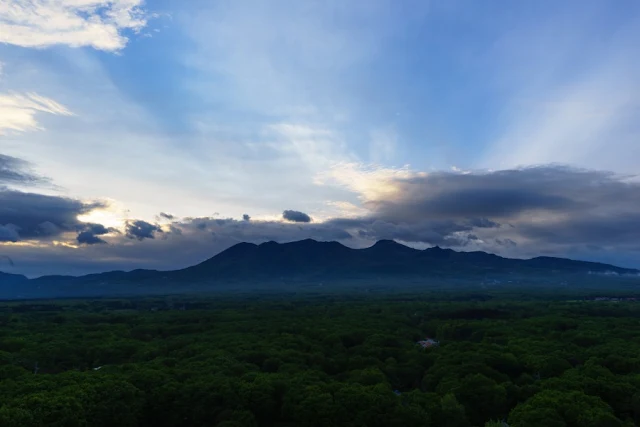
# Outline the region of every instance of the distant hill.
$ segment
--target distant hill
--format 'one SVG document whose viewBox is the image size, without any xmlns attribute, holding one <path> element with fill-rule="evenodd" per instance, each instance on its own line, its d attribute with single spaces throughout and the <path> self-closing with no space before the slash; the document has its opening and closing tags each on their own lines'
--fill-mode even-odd
<svg viewBox="0 0 640 427">
<path fill-rule="evenodd" d="M 217 289 L 232 284 L 270 284 L 273 288 L 279 284 L 342 283 L 351 281 L 368 282 L 432 281 L 463 280 L 479 282 L 487 280 L 497 283 L 504 281 L 541 280 L 566 277 L 584 277 L 588 274 L 617 275 L 640 275 L 640 271 L 605 264 L 550 257 L 539 257 L 527 260 L 506 258 L 484 252 L 462 252 L 436 247 L 420 250 L 408 247 L 391 240 L 382 240 L 365 249 L 351 249 L 337 242 L 323 242 L 307 239 L 288 243 L 267 242 L 262 244 L 240 243 L 194 266 L 175 271 L 134 270 L 129 272 L 115 271 L 76 277 L 70 276 L 46 276 L 29 280 L 23 276 L 0 273 L 0 297 L 5 298 L 34 295 L 68 296 L 77 295 L 95 296 L 119 293 L 155 293 L 188 291 L 195 286 L 199 289 Z"/>
<path fill-rule="evenodd" d="M 0 272 L 0 284 L 5 285 L 12 284 L 16 284 L 23 283 L 28 281 L 27 277 L 23 275 Z"/>
</svg>

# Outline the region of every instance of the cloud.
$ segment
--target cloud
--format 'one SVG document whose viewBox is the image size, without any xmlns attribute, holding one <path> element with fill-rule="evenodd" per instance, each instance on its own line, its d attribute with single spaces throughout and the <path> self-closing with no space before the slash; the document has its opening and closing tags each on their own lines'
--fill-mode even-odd
<svg viewBox="0 0 640 427">
<path fill-rule="evenodd" d="M 469 220 L 469 224 L 474 227 L 479 228 L 491 228 L 500 227 L 500 224 L 490 220 L 486 218 L 472 218 Z"/>
<path fill-rule="evenodd" d="M 361 228 L 358 235 L 434 244 L 445 241 L 454 246 L 476 245 L 479 249 L 496 250 L 517 248 L 535 254 L 550 247 L 556 247 L 561 252 L 569 247 L 607 246 L 632 250 L 640 236 L 640 184 L 630 177 L 607 172 L 553 165 L 494 171 L 482 171 L 418 173 L 405 169 L 399 173 L 392 170 L 361 169 L 356 165 L 344 165 L 327 174 L 333 179 L 325 182 L 346 187 L 358 194 L 368 212 L 364 216 L 348 219 L 336 219 L 328 221 L 345 228 Z M 371 177 L 376 184 L 373 189 L 366 177 Z"/>
<path fill-rule="evenodd" d="M 316 174 L 313 181 L 318 185 L 335 185 L 346 188 L 358 195 L 361 201 L 374 200 L 381 200 L 391 196 L 398 191 L 395 181 L 401 179 L 420 176 L 426 176 L 426 174 L 409 170 L 408 166 L 400 168 L 391 168 L 383 167 L 379 165 L 354 162 L 334 162 L 330 167 Z"/>
<path fill-rule="evenodd" d="M 293 210 L 285 210 L 282 214 L 283 219 L 293 222 L 298 222 L 307 223 L 311 221 L 311 217 L 305 213 Z"/>
<path fill-rule="evenodd" d="M 109 230 L 101 224 L 85 223 L 79 220 L 79 216 L 85 216 L 96 210 L 107 206 L 106 202 L 86 202 L 66 197 L 28 192 L 23 192 L 10 188 L 6 185 L 33 186 L 44 184 L 51 187 L 50 180 L 37 174 L 31 170 L 29 163 L 21 159 L 0 154 L 0 242 L 16 242 L 26 239 L 34 239 L 44 241 L 59 237 L 65 233 L 79 231 L 78 242 L 83 243 L 97 243 L 95 235 L 106 234 Z"/>
<path fill-rule="evenodd" d="M 251 219 L 251 217 L 247 214 L 243 214 L 242 218 L 243 218 L 244 221 L 250 221 Z"/>
<path fill-rule="evenodd" d="M 107 242 L 105 241 L 89 231 L 83 231 L 78 234 L 77 238 L 77 242 L 81 244 L 85 244 L 89 245 L 96 244 L 104 244 Z"/>
<path fill-rule="evenodd" d="M 612 211 L 600 214 L 594 210 L 581 213 L 571 218 L 567 217 L 519 224 L 517 229 L 521 235 L 537 242 L 542 246 L 552 244 L 579 244 L 597 246 L 620 246 L 633 244 L 640 241 L 640 210 L 628 211 L 622 210 L 618 212 Z M 640 196 L 640 191 L 636 191 L 631 194 L 636 197 Z"/>
<path fill-rule="evenodd" d="M 12 132 L 21 132 L 37 130 L 42 130 L 35 118 L 37 113 L 47 113 L 57 115 L 69 116 L 73 115 L 66 107 L 49 98 L 34 93 L 20 94 L 11 92 L 7 94 L 0 94 L 0 135 Z"/>
<path fill-rule="evenodd" d="M 17 242 L 20 238 L 20 237 L 17 231 L 17 227 L 11 224 L 6 225 L 0 225 L 0 242 Z"/>
<path fill-rule="evenodd" d="M 444 172 L 431 173 L 423 176 L 394 179 L 389 183 L 394 190 L 386 199 L 369 200 L 364 203 L 380 217 L 406 221 L 414 221 L 424 217 L 468 219 L 479 217 L 504 219 L 537 212 L 572 212 L 590 207 L 594 202 L 588 197 L 575 196 L 572 191 L 594 181 L 607 178 L 590 172 L 561 167 L 533 167 L 528 168 L 489 172 L 482 171 L 464 174 Z"/>
<path fill-rule="evenodd" d="M 77 242 L 81 244 L 91 245 L 94 244 L 103 244 L 107 242 L 99 237 L 98 236 L 104 235 L 109 233 L 118 231 L 113 228 L 106 228 L 103 224 L 93 223 L 87 223 L 83 225 L 84 230 L 80 232 L 76 238 Z"/>
<path fill-rule="evenodd" d="M 448 220 L 425 220 L 414 222 L 396 222 L 377 218 L 373 216 L 368 217 L 343 219 L 339 218 L 327 221 L 327 225 L 333 228 L 343 230 L 368 242 L 380 240 L 398 240 L 410 243 L 425 243 L 429 245 L 466 246 L 469 239 L 469 232 L 474 228 L 465 223 Z"/>
<path fill-rule="evenodd" d="M 128 220 L 122 235 L 100 224 L 79 224 L 73 221 L 78 212 L 95 207 L 79 201 L 68 201 L 66 220 L 43 214 L 25 225 L 25 215 L 16 214 L 8 221 L 4 218 L 2 234 L 5 241 L 14 239 L 27 226 L 32 240 L 43 243 L 29 252 L 23 247 L 11 246 L 8 254 L 17 259 L 33 259 L 49 246 L 50 253 L 71 266 L 78 255 L 58 246 L 48 245 L 50 233 L 63 237 L 68 229 L 77 232 L 76 240 L 90 259 L 82 268 L 105 269 L 140 268 L 179 268 L 201 261 L 238 242 L 292 241 L 308 238 L 339 241 L 351 247 L 365 247 L 379 239 L 392 239 L 420 247 L 436 245 L 465 250 L 484 250 L 509 256 L 524 257 L 548 254 L 614 262 L 617 258 L 630 266 L 639 266 L 631 262 L 640 251 L 640 185 L 629 177 L 606 172 L 551 165 L 550 166 L 494 171 L 438 172 L 424 174 L 406 168 L 399 172 L 366 168 L 361 172 L 355 167 L 349 171 L 362 179 L 356 186 L 349 180 L 332 180 L 332 185 L 346 186 L 351 192 L 360 189 L 365 193 L 356 193 L 362 201 L 362 207 L 350 215 L 312 220 L 309 214 L 286 209 L 281 218 L 253 219 L 247 215 L 240 219 L 213 217 L 175 218 L 164 226 L 140 220 Z M 370 191 L 370 185 L 364 185 L 365 176 L 372 176 L 385 191 Z M 12 200 L 9 204 L 0 199 L 0 206 L 19 206 Z M 105 234 L 109 234 L 108 245 L 103 244 Z M 154 239 L 161 232 L 163 239 Z"/>
<path fill-rule="evenodd" d="M 495 239 L 495 243 L 500 246 L 514 247 L 517 246 L 517 243 L 512 240 L 508 238 L 504 238 L 506 239 Z M 590 245 L 588 246 L 592 246 L 594 245 Z"/>
<path fill-rule="evenodd" d="M 342 228 L 331 223 L 320 223 L 316 224 L 311 222 L 287 223 L 276 221 L 253 220 L 249 221 L 242 220 L 203 217 L 188 219 L 182 222 L 174 222 L 174 227 L 180 229 L 183 236 L 209 236 L 216 241 L 228 241 L 238 242 L 242 241 L 255 242 L 262 242 L 271 240 L 280 241 L 290 241 L 308 238 L 314 238 L 320 240 L 340 240 L 351 239 L 351 235 Z"/>
<path fill-rule="evenodd" d="M 154 233 L 158 232 L 162 233 L 163 232 L 160 226 L 141 220 L 135 220 L 131 221 L 127 221 L 125 229 L 126 237 L 130 239 L 136 239 L 141 241 L 145 239 L 154 239 L 155 237 Z"/>
<path fill-rule="evenodd" d="M 12 184 L 23 185 L 35 185 L 49 182 L 49 180 L 38 175 L 30 169 L 30 164 L 22 159 L 0 154 L 0 185 L 8 185 Z"/>
<path fill-rule="evenodd" d="M 17 233 L 20 239 L 48 239 L 59 235 L 65 232 L 75 231 L 82 227 L 82 223 L 78 220 L 78 216 L 91 212 L 92 210 L 106 207 L 105 203 L 97 201 L 87 202 L 65 197 L 23 192 L 0 187 L 0 225 L 12 227 Z"/>
<path fill-rule="evenodd" d="M 307 238 L 329 241 L 351 241 L 351 236 L 343 230 L 330 224 L 300 223 L 285 223 L 278 221 L 241 220 L 201 217 L 197 218 L 187 218 L 173 223 L 164 231 L 162 239 L 137 239 L 132 242 L 125 234 L 111 236 L 107 244 L 83 245 L 79 250 L 62 245 L 17 245 L 3 247 L 4 252 L 13 258 L 19 266 L 21 272 L 33 277 L 46 274 L 83 274 L 118 269 L 150 268 L 163 270 L 186 267 L 206 259 L 239 242 L 295 241 Z M 359 245 L 358 241 L 353 241 L 352 245 Z"/>
<path fill-rule="evenodd" d="M 147 26 L 147 19 L 142 0 L 78 0 L 70 1 L 48 0 L 9 0 L 0 4 L 0 42 L 25 47 L 43 48 L 55 45 L 66 45 L 72 47 L 90 46 L 98 50 L 117 51 L 123 48 L 129 41 L 124 32 L 128 30 L 136 32 Z"/>
<path fill-rule="evenodd" d="M 160 217 L 164 219 L 171 220 L 175 219 L 175 216 L 171 214 L 163 212 L 162 211 L 159 215 Z"/>
<path fill-rule="evenodd" d="M 333 217 L 343 217 L 350 218 L 359 217 L 367 214 L 368 212 L 366 209 L 353 203 L 346 201 L 329 201 L 325 203 L 331 207 L 334 212 Z"/>
</svg>

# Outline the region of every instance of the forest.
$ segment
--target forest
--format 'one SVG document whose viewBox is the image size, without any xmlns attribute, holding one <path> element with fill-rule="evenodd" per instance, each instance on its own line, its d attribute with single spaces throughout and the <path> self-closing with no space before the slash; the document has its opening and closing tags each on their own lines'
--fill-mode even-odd
<svg viewBox="0 0 640 427">
<path fill-rule="evenodd" d="M 15 427 L 49 426 L 68 427 L 154 426 L 243 427 L 309 426 L 568 427 L 630 427 L 640 424 L 640 303 L 628 298 L 621 300 L 595 300 L 596 294 L 561 294 L 549 291 L 534 293 L 433 291 L 417 293 L 307 295 L 173 296 L 145 298 L 0 302 L 0 426 Z M 416 342 L 431 337 L 439 344 L 424 349 Z"/>
</svg>

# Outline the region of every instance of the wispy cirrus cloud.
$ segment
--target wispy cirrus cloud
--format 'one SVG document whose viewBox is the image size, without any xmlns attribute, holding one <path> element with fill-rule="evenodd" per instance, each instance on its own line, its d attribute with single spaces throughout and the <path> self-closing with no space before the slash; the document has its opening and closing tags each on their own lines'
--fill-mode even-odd
<svg viewBox="0 0 640 427">
<path fill-rule="evenodd" d="M 10 185 L 28 186 L 38 184 L 46 183 L 50 180 L 39 175 L 31 169 L 31 165 L 22 159 L 6 155 L 0 154 L 0 187 Z"/>
<path fill-rule="evenodd" d="M 36 116 L 41 113 L 46 113 L 56 115 L 70 116 L 74 114 L 64 106 L 49 98 L 33 93 L 21 94 L 11 92 L 7 94 L 0 94 L 0 136 L 9 132 L 22 132 L 43 129 L 36 120 Z"/>
<path fill-rule="evenodd" d="M 0 3 L 0 42 L 24 47 L 41 48 L 57 45 L 65 45 L 73 47 L 90 46 L 98 50 L 115 51 L 122 49 L 127 43 L 128 39 L 124 31 L 138 31 L 147 25 L 147 19 L 142 0 L 77 0 L 71 1 L 49 0 L 9 0 Z"/>
</svg>

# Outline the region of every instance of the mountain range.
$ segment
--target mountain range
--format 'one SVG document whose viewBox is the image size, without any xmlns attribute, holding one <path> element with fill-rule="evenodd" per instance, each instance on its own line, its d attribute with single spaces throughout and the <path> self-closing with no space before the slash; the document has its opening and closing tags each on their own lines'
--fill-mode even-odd
<svg viewBox="0 0 640 427">
<path fill-rule="evenodd" d="M 195 289 L 216 289 L 231 285 L 260 284 L 276 287 L 280 284 L 313 284 L 357 282 L 361 283 L 430 282 L 457 280 L 483 282 L 559 280 L 563 278 L 584 278 L 588 274 L 601 276 L 640 276 L 640 270 L 623 268 L 605 264 L 550 257 L 538 257 L 530 259 L 512 259 L 480 251 L 462 252 L 436 247 L 420 250 L 408 247 L 391 240 L 382 240 L 365 249 L 351 249 L 337 242 L 323 242 L 308 239 L 289 243 L 266 242 L 261 244 L 240 243 L 196 265 L 184 269 L 169 271 L 148 270 L 116 271 L 80 276 L 46 276 L 30 279 L 24 276 L 0 272 L 0 299 L 36 296 L 48 297 L 81 295 L 93 296 L 128 293 L 174 293 Z"/>
</svg>

